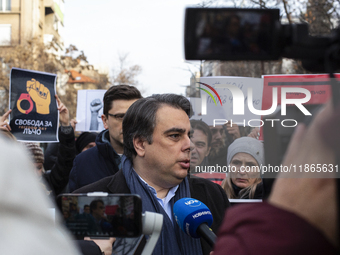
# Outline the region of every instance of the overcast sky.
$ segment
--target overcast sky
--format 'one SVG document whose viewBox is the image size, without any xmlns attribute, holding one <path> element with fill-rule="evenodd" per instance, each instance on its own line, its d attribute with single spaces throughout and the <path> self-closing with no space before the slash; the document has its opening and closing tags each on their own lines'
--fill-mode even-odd
<svg viewBox="0 0 340 255">
<path fill-rule="evenodd" d="M 188 69 L 188 64 L 183 62 L 184 56 L 183 35 L 185 6 L 196 6 L 201 0 L 126 0 L 122 1 L 114 0 L 65 0 L 64 22 L 65 30 L 64 38 L 66 47 L 73 43 L 79 50 L 83 50 L 90 64 L 100 64 L 106 66 L 110 72 L 119 63 L 118 59 L 119 53 L 129 53 L 128 60 L 130 65 L 138 64 L 143 68 L 142 74 L 138 76 L 138 80 L 144 90 L 143 96 L 147 96 L 156 93 L 175 93 L 184 95 L 185 91 L 184 86 L 189 84 L 191 73 L 182 69 Z M 191 65 L 192 70 L 196 69 Z"/>
</svg>

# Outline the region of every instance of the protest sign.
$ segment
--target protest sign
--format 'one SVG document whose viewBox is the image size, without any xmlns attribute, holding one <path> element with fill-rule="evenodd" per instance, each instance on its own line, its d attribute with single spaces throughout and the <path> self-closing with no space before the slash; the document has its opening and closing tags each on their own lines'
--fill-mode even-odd
<svg viewBox="0 0 340 255">
<path fill-rule="evenodd" d="M 272 105 L 273 92 L 273 88 L 278 88 L 277 93 L 278 105 L 282 104 L 281 103 L 281 88 L 290 88 L 294 87 L 307 89 L 311 94 L 311 99 L 305 104 L 322 104 L 328 101 L 331 96 L 331 89 L 329 80 L 329 76 L 326 74 L 306 74 L 302 75 L 266 75 L 262 76 L 264 85 L 263 92 L 263 98 L 267 99 L 262 101 L 262 109 L 264 110 L 269 109 Z M 304 98 L 306 94 L 300 93 L 288 93 L 287 96 L 288 99 L 295 99 Z"/>
<path fill-rule="evenodd" d="M 262 76 L 264 85 L 263 91 L 262 110 L 267 110 L 271 108 L 273 103 L 273 98 L 277 101 L 277 105 L 281 105 L 282 97 L 288 102 L 292 102 L 298 99 L 303 100 L 305 97 L 307 102 L 302 103 L 308 105 L 317 105 L 326 103 L 331 97 L 332 93 L 328 74 L 301 74 L 297 75 L 266 75 Z M 261 141 L 263 138 L 263 131 L 261 127 L 260 137 Z M 287 91 L 282 95 L 282 88 L 286 88 Z M 337 73 L 335 77 L 340 77 Z M 278 91 L 274 92 L 274 87 Z M 283 109 L 286 109 L 286 105 L 284 105 Z M 305 107 L 301 107 L 301 112 Z M 310 98 L 308 101 L 309 95 L 306 94 L 310 94 Z M 293 127 L 296 125 L 290 125 Z M 304 92 L 303 90 L 308 90 Z"/>
<path fill-rule="evenodd" d="M 103 97 L 106 91 L 107 90 L 78 90 L 77 99 L 77 120 L 76 131 L 85 131 L 98 132 L 103 130 L 104 128 L 101 118 L 101 116 L 103 113 Z"/>
<path fill-rule="evenodd" d="M 10 103 L 9 108 L 13 110 L 10 115 L 10 124 L 13 134 L 17 139 L 18 141 L 45 142 L 58 142 L 58 118 L 59 118 L 55 94 L 56 75 L 54 74 L 40 72 L 16 68 L 12 68 L 10 76 Z"/>
</svg>

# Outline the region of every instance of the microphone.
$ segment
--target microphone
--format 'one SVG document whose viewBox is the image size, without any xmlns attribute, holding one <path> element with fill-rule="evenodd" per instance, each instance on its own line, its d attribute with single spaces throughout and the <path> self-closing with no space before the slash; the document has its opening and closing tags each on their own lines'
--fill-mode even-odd
<svg viewBox="0 0 340 255">
<path fill-rule="evenodd" d="M 216 240 L 216 236 L 209 227 L 212 225 L 213 219 L 212 215 L 209 209 L 205 204 L 198 200 L 193 198 L 183 198 L 174 203 L 173 211 L 176 221 L 180 227 L 185 233 L 194 238 L 197 238 L 201 237 L 208 242 L 208 243 L 212 248 L 214 245 Z"/>
</svg>

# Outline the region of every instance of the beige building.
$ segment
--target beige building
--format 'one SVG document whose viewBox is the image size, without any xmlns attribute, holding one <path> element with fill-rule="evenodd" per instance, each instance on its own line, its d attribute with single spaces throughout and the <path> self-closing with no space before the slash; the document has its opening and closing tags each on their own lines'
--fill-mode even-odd
<svg viewBox="0 0 340 255">
<path fill-rule="evenodd" d="M 58 56 L 60 56 L 64 50 L 63 32 L 64 28 L 64 17 L 63 12 L 64 4 L 64 0 L 0 0 L 0 46 L 7 46 L 21 44 L 28 40 L 35 38 L 46 44 L 52 42 L 51 51 Z"/>
</svg>

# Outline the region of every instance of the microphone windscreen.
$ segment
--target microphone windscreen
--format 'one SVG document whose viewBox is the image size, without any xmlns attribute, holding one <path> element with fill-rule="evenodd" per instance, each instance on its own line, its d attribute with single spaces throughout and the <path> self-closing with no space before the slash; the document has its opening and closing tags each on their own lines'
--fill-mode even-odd
<svg viewBox="0 0 340 255">
<path fill-rule="evenodd" d="M 197 228 L 203 223 L 206 223 L 210 227 L 213 221 L 212 215 L 209 209 L 205 204 L 198 200 L 193 198 L 183 198 L 174 203 L 173 211 L 176 221 L 182 230 L 191 237 L 197 238 L 201 237 L 196 233 Z"/>
</svg>

